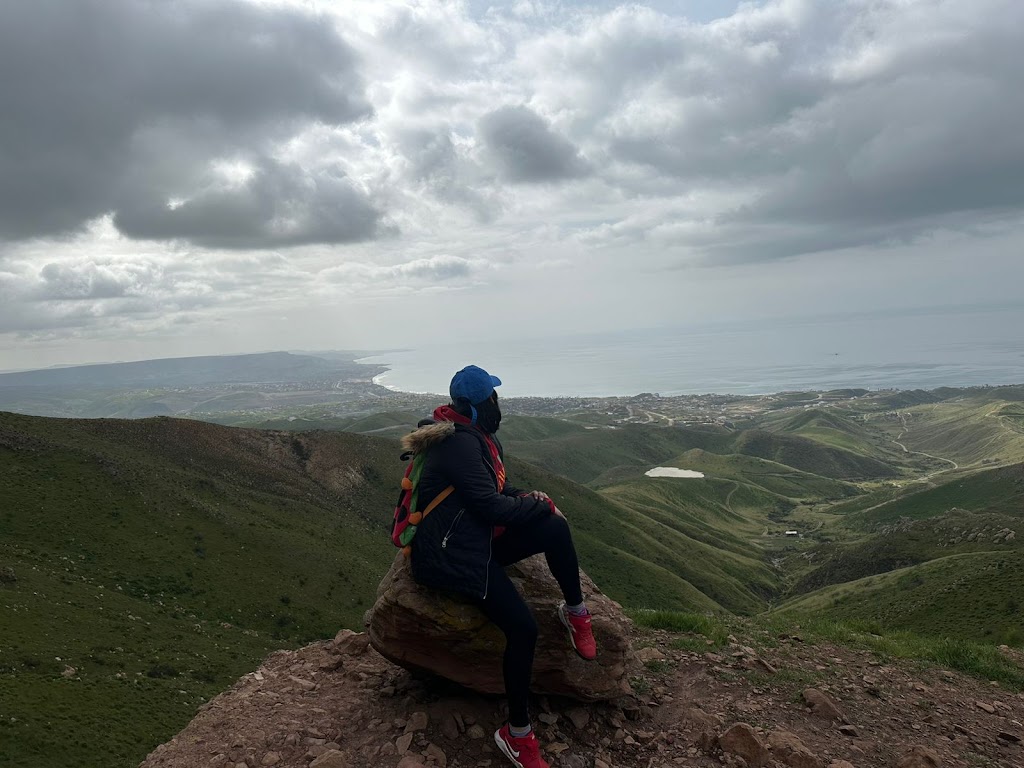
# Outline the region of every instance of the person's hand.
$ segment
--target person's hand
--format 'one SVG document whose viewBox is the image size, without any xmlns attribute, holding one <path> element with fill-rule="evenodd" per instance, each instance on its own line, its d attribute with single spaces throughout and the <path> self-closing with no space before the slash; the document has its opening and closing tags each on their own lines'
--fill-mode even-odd
<svg viewBox="0 0 1024 768">
<path fill-rule="evenodd" d="M 552 511 L 552 513 L 563 519 L 566 519 L 564 513 L 556 506 L 551 498 L 545 493 L 541 491 L 534 490 L 527 495 L 539 500 L 547 501 Z"/>
</svg>

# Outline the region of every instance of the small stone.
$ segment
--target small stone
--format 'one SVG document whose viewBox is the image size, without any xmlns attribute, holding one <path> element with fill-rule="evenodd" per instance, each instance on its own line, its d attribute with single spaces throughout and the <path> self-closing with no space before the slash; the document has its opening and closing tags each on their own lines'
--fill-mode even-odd
<svg viewBox="0 0 1024 768">
<path fill-rule="evenodd" d="M 420 711 L 412 713 L 406 726 L 406 733 L 417 731 L 425 730 L 429 722 L 429 717 L 427 713 L 423 711 Z"/>
<path fill-rule="evenodd" d="M 484 729 L 478 724 L 472 724 L 467 729 L 466 734 L 470 739 L 474 740 L 483 738 L 486 735 Z"/>
<path fill-rule="evenodd" d="M 769 736 L 769 745 L 775 758 L 794 768 L 821 768 L 822 763 L 803 743 L 795 734 L 787 731 L 779 730 L 772 732 Z"/>
<path fill-rule="evenodd" d="M 442 718 L 441 723 L 441 733 L 449 740 L 456 740 L 460 734 L 459 727 L 454 717 L 449 715 Z"/>
<path fill-rule="evenodd" d="M 659 649 L 654 647 L 646 647 L 639 650 L 636 655 L 639 660 L 644 663 L 655 661 L 664 660 L 666 657 L 664 653 Z"/>
<path fill-rule="evenodd" d="M 65 666 L 61 674 L 62 678 L 68 679 L 72 678 L 76 676 L 77 672 L 76 668 L 69 666 Z"/>
<path fill-rule="evenodd" d="M 585 709 L 581 707 L 574 707 L 565 712 L 566 716 L 577 730 L 582 730 L 586 727 L 590 720 L 590 713 Z"/>
<path fill-rule="evenodd" d="M 336 750 L 331 750 L 326 752 L 316 759 L 310 764 L 310 768 L 349 768 L 348 763 L 343 754 Z"/>
<path fill-rule="evenodd" d="M 897 764 L 897 768 L 938 768 L 941 764 L 941 758 L 934 750 L 920 745 L 913 747 L 902 756 Z"/>
<path fill-rule="evenodd" d="M 440 747 L 432 743 L 427 746 L 426 752 L 428 759 L 433 759 L 441 768 L 445 768 L 447 764 L 447 757 L 444 751 Z"/>
<path fill-rule="evenodd" d="M 995 714 L 996 710 L 995 706 L 991 704 L 981 701 L 976 701 L 975 703 L 978 708 L 984 711 L 989 714 Z"/>
<path fill-rule="evenodd" d="M 271 766 L 275 765 L 281 761 L 280 753 L 275 752 L 268 752 L 263 758 L 261 762 L 261 766 Z"/>
<path fill-rule="evenodd" d="M 329 644 L 329 650 L 333 653 L 340 655 L 357 656 L 365 653 L 369 645 L 369 636 L 365 633 L 357 633 L 347 629 L 342 629 Z"/>
<path fill-rule="evenodd" d="M 750 768 L 760 768 L 769 762 L 769 752 L 755 731 L 748 723 L 735 723 L 718 737 L 718 743 L 724 752 L 742 757 Z"/>
<path fill-rule="evenodd" d="M 424 764 L 422 759 L 420 756 L 410 755 L 402 758 L 399 762 L 396 768 L 423 768 Z"/>
<path fill-rule="evenodd" d="M 397 754 L 397 750 L 394 744 L 390 742 L 386 742 L 382 745 L 381 745 L 379 754 L 385 757 L 389 757 Z"/>
<path fill-rule="evenodd" d="M 838 720 L 846 724 L 847 721 L 833 700 L 827 695 L 818 689 L 812 688 L 807 688 L 802 695 L 804 700 L 811 709 L 812 713 L 819 717 L 831 721 Z"/>
<path fill-rule="evenodd" d="M 316 688 L 316 684 L 312 681 L 294 676 L 289 676 L 289 679 L 305 691 L 311 691 Z"/>
<path fill-rule="evenodd" d="M 553 725 L 557 723 L 559 718 L 558 714 L 552 713 L 540 713 L 537 717 L 540 722 L 550 725 Z"/>
<path fill-rule="evenodd" d="M 692 721 L 706 727 L 717 729 L 721 728 L 724 724 L 723 720 L 719 717 L 713 714 L 705 712 L 697 707 L 688 707 L 683 714 L 683 719 Z"/>
<path fill-rule="evenodd" d="M 1001 741 L 1004 741 L 1010 743 L 1019 744 L 1021 741 L 1021 737 L 1015 734 L 1010 733 L 1000 731 L 1002 732 L 997 733 L 996 738 Z"/>
<path fill-rule="evenodd" d="M 406 732 L 405 734 L 397 739 L 395 743 L 397 754 L 402 755 L 410 749 L 414 736 L 413 732 Z"/>
<path fill-rule="evenodd" d="M 216 755 L 210 759 L 209 764 L 213 768 L 220 768 L 226 764 L 229 758 L 226 754 L 222 753 Z"/>
<path fill-rule="evenodd" d="M 859 738 L 859 731 L 852 725 L 846 724 L 842 725 L 838 728 L 839 732 L 843 734 L 852 738 Z"/>
</svg>

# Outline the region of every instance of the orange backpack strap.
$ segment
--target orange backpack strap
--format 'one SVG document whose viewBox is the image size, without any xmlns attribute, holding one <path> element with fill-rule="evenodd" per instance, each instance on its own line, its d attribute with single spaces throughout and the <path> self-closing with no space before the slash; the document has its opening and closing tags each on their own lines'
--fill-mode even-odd
<svg viewBox="0 0 1024 768">
<path fill-rule="evenodd" d="M 422 513 L 422 517 L 424 518 L 445 500 L 455 489 L 455 487 L 450 485 L 438 494 L 431 502 Z"/>
<path fill-rule="evenodd" d="M 414 526 L 419 525 L 425 517 L 444 501 L 455 489 L 454 486 L 448 486 L 436 496 L 422 513 L 413 513 L 410 517 L 410 523 Z M 411 557 L 411 546 L 407 545 L 401 549 L 406 558 Z"/>
</svg>

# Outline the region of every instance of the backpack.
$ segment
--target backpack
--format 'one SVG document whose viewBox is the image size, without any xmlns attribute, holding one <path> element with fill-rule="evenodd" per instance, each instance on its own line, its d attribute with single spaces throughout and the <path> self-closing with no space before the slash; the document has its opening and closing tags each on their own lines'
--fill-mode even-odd
<svg viewBox="0 0 1024 768">
<path fill-rule="evenodd" d="M 409 463 L 401 483 L 401 488 L 395 510 L 391 538 L 394 545 L 402 549 L 404 556 L 409 557 L 411 553 L 411 545 L 416 533 L 418 525 L 455 490 L 454 486 L 449 486 L 443 490 L 421 512 L 419 508 L 418 485 L 426 460 L 426 453 L 413 454 L 408 452 L 401 456 L 405 460 L 411 455 L 412 459 Z"/>
</svg>

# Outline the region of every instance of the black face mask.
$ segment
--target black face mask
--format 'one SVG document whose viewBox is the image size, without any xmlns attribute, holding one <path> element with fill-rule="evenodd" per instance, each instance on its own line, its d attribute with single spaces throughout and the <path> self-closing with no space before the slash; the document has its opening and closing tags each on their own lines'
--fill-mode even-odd
<svg viewBox="0 0 1024 768">
<path fill-rule="evenodd" d="M 475 406 L 477 413 L 477 423 L 485 432 L 493 434 L 498 431 L 502 416 L 500 408 L 495 395 L 487 400 L 480 403 Z"/>
</svg>

